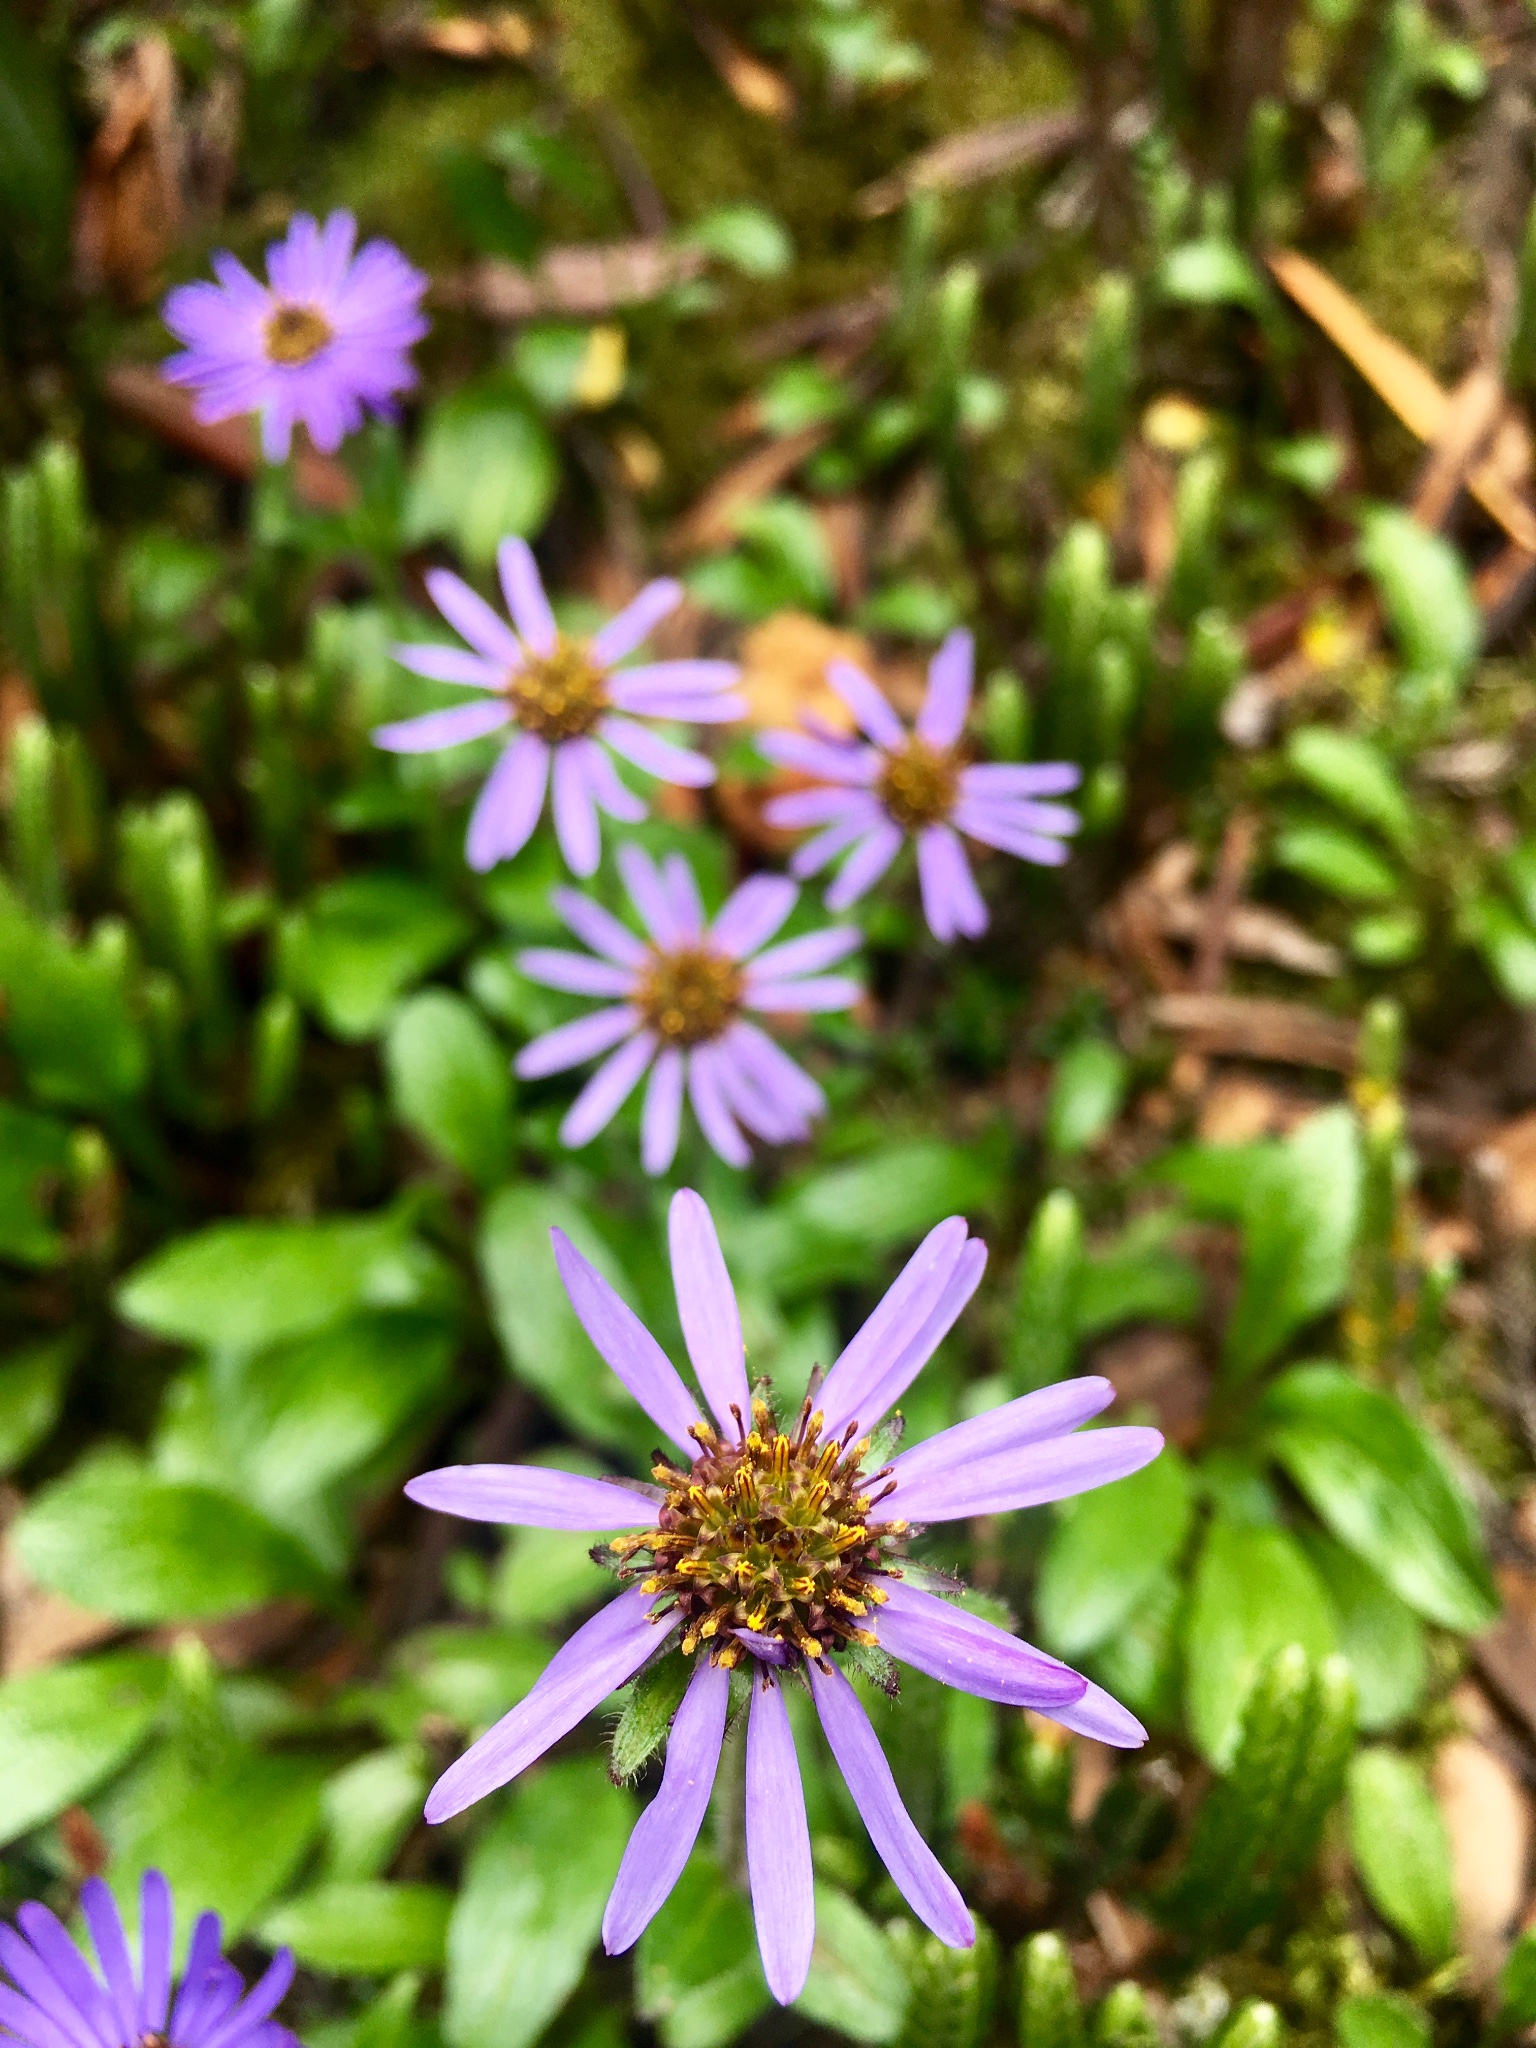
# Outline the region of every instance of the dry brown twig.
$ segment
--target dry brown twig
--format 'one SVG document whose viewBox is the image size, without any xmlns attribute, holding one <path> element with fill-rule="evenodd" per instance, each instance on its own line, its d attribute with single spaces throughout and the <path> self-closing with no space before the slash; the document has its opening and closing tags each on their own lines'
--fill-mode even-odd
<svg viewBox="0 0 1536 2048">
<path fill-rule="evenodd" d="M 1083 113 L 1070 109 L 1002 121 L 952 135 L 918 154 L 898 171 L 868 186 L 857 196 L 857 210 L 866 218 L 876 218 L 898 210 L 917 190 L 959 190 L 1016 169 L 1048 163 L 1070 152 L 1088 137 L 1089 125 Z"/>
</svg>

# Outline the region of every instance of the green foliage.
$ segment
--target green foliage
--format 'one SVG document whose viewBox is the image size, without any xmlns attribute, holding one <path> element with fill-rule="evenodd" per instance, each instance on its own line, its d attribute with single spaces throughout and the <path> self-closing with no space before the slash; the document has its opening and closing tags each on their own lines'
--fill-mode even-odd
<svg viewBox="0 0 1536 2048">
<path fill-rule="evenodd" d="M 1388 1748 L 1376 1747 L 1359 1751 L 1349 1771 L 1350 1831 L 1354 1857 L 1368 1895 L 1386 1920 L 1403 1934 L 1427 1965 L 1443 1961 L 1453 1949 L 1456 1929 L 1449 1854 L 1444 1825 L 1420 1770 L 1407 1758 Z"/>
<path fill-rule="evenodd" d="M 951 1949 L 930 1933 L 920 1932 L 908 1922 L 895 1922 L 889 1930 L 909 1989 L 906 2018 L 899 2039 L 899 2048 L 977 2048 L 988 2034 L 995 1997 L 998 1966 L 996 1940 L 984 1921 L 978 1925 L 976 1943 L 969 1949 Z"/>
<path fill-rule="evenodd" d="M 163 1659 L 142 1654 L 118 1653 L 40 1669 L 8 1680 L 0 1688 L 0 1835 L 10 1842 L 91 1793 L 141 1746 L 153 1722 L 167 1681 Z"/>
<path fill-rule="evenodd" d="M 1083 2015 L 1070 1957 L 1059 1935 L 1044 1932 L 1028 1938 L 1021 1951 L 1018 2027 L 1019 2048 L 1083 2048 L 1086 2037 Z"/>
</svg>

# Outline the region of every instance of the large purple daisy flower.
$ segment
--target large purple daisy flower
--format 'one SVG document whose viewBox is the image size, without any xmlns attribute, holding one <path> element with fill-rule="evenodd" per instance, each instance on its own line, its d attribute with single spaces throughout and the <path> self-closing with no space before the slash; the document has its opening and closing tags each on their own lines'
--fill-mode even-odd
<svg viewBox="0 0 1536 2048">
<path fill-rule="evenodd" d="M 703 1133 L 719 1157 L 741 1168 L 751 1154 L 741 1126 L 771 1144 L 803 1139 L 826 1104 L 818 1084 L 744 1013 L 796 1014 L 849 1008 L 862 994 L 856 979 L 819 972 L 856 950 L 863 936 L 856 927 L 829 927 L 762 951 L 790 914 L 800 891 L 784 877 L 756 875 L 741 885 L 707 926 L 694 874 L 683 856 L 671 855 L 660 869 L 638 846 L 619 848 L 619 871 L 648 941 L 639 939 L 593 900 L 572 890 L 556 890 L 551 900 L 570 929 L 601 957 L 548 948 L 529 949 L 517 957 L 523 971 L 545 985 L 580 994 L 616 998 L 614 1004 L 536 1038 L 517 1056 L 516 1071 L 524 1079 L 542 1078 L 608 1052 L 566 1116 L 560 1137 L 571 1148 L 586 1144 L 606 1126 L 649 1068 L 650 1074 L 642 1118 L 642 1164 L 650 1175 L 665 1172 L 676 1154 L 685 1089 Z"/>
<path fill-rule="evenodd" d="M 714 781 L 715 767 L 705 756 L 667 741 L 634 721 L 635 717 L 718 724 L 744 716 L 744 703 L 730 691 L 740 672 L 733 662 L 692 659 L 616 668 L 682 600 L 682 586 L 671 578 L 652 581 L 586 644 L 567 639 L 557 628 L 531 549 L 524 540 L 507 538 L 497 551 L 500 580 L 515 631 L 461 579 L 445 570 L 429 571 L 426 581 L 434 603 L 473 651 L 432 644 L 396 647 L 395 659 L 420 676 L 489 693 L 487 700 L 379 727 L 373 736 L 378 745 L 396 752 L 431 752 L 511 726 L 517 731 L 484 786 L 471 818 L 466 849 L 469 865 L 482 872 L 521 850 L 537 824 L 551 777 L 557 837 L 567 864 L 579 876 L 594 873 L 601 855 L 597 809 L 628 823 L 646 817 L 646 806 L 617 776 L 603 746 L 665 782 L 699 788 Z"/>
<path fill-rule="evenodd" d="M 309 214 L 295 215 L 285 239 L 267 249 L 268 285 L 261 284 L 230 252 L 219 252 L 212 260 L 219 284 L 199 282 L 174 289 L 164 303 L 162 318 L 187 350 L 164 363 L 166 381 L 195 389 L 197 418 L 209 423 L 259 411 L 264 452 L 271 462 L 286 458 L 295 422 L 303 422 L 317 448 L 330 453 L 361 424 L 364 408 L 388 415 L 394 394 L 413 387 L 417 377 L 406 351 L 428 331 L 419 306 L 428 281 L 390 242 L 374 238 L 353 257 L 356 221 L 349 212 L 335 211 L 321 229 Z"/>
<path fill-rule="evenodd" d="M 1157 1430 L 1125 1427 L 1073 1434 L 1114 1397 L 1106 1379 L 1085 1377 L 1050 1386 L 938 1434 L 875 1469 L 869 1436 L 915 1378 L 977 1288 L 987 1255 L 958 1216 L 936 1227 L 794 1418 L 776 1415 L 765 1383 L 749 1388 L 738 1307 L 707 1205 L 686 1189 L 671 1204 L 671 1261 L 682 1331 L 706 1406 L 701 1407 L 642 1323 L 557 1229 L 554 1254 L 573 1307 L 598 1350 L 677 1452 L 657 1454 L 650 1525 L 638 1530 L 633 1486 L 526 1465 L 461 1466 L 423 1475 L 405 1489 L 418 1503 L 475 1520 L 596 1532 L 625 1531 L 606 1553 L 627 1587 L 562 1646 L 528 1696 L 443 1774 L 427 1799 L 426 1818 L 441 1823 L 515 1777 L 652 1658 L 676 1649 L 693 1667 L 672 1727 L 661 1788 L 632 1833 L 604 1918 L 607 1951 L 629 1949 L 669 1895 L 693 1847 L 709 1801 L 727 1719 L 732 1669 L 749 1672 L 744 1839 L 759 1946 L 769 1989 L 784 2004 L 802 1989 L 814 1937 L 812 1870 L 806 1817 L 783 1686 L 803 1680 L 876 1849 L 917 1917 L 952 1947 L 973 1942 L 974 1926 L 958 1891 L 909 1817 L 845 1664 L 901 1662 L 982 1698 L 1035 1709 L 1100 1742 L 1134 1747 L 1146 1733 L 1123 1706 L 1062 1664 L 928 1589 L 903 1552 L 913 1526 L 1017 1509 L 1070 1496 L 1136 1471 L 1162 1448 Z"/>
<path fill-rule="evenodd" d="M 135 1972 L 118 1906 L 105 1882 L 93 1877 L 82 1888 L 79 1903 L 101 1967 L 99 1977 L 57 1917 L 40 1903 L 22 1904 L 17 1914 L 18 1929 L 0 1924 L 0 2032 L 29 2048 L 300 2048 L 295 2036 L 270 2017 L 288 1990 L 295 1972 L 291 1952 L 280 1950 L 249 1994 L 238 1970 L 222 1956 L 219 1916 L 206 1912 L 195 1922 L 184 1977 L 172 2001 L 172 1895 L 165 1876 L 154 1869 L 143 1874 L 140 1896 L 141 1967 Z"/>
<path fill-rule="evenodd" d="M 949 634 L 929 665 L 927 697 L 910 733 L 876 684 L 858 667 L 841 659 L 828 665 L 827 677 L 870 743 L 786 731 L 764 732 L 758 743 L 771 760 L 819 778 L 827 786 L 785 794 L 769 802 L 766 820 L 779 828 L 822 827 L 792 858 L 792 871 L 801 878 L 817 873 L 843 852 L 849 855 L 824 898 L 834 912 L 849 908 L 887 871 L 907 837 L 915 838 L 924 915 L 935 938 L 977 937 L 987 928 L 988 916 L 959 834 L 1037 864 L 1058 865 L 1068 857 L 1063 839 L 1078 830 L 1079 818 L 1069 807 L 1037 800 L 1074 789 L 1082 777 L 1074 763 L 965 764 L 959 749 L 971 699 L 974 649 L 971 633 L 960 629 Z"/>
</svg>

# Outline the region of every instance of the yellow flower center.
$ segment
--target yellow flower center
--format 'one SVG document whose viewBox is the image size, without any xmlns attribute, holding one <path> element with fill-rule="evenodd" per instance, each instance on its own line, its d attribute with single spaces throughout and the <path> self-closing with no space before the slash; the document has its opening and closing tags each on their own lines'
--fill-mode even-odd
<svg viewBox="0 0 1536 2048">
<path fill-rule="evenodd" d="M 604 673 L 593 664 L 584 648 L 561 637 L 552 656 L 534 657 L 508 677 L 507 691 L 517 724 L 551 743 L 583 736 L 592 730 L 609 706 Z"/>
<path fill-rule="evenodd" d="M 720 1037 L 739 1013 L 746 980 L 739 966 L 726 956 L 705 946 L 685 946 L 669 951 L 654 950 L 641 977 L 635 1000 L 649 1028 L 666 1042 L 686 1049 Z"/>
<path fill-rule="evenodd" d="M 854 1424 L 840 1438 L 822 1442 L 822 1418 L 806 1401 L 792 1435 L 779 1429 L 766 1402 L 753 1401 L 752 1427 L 742 1442 L 725 1442 L 706 1424 L 694 1426 L 700 1452 L 689 1469 L 658 1460 L 652 1475 L 667 1491 L 654 1528 L 619 1540 L 612 1548 L 642 1580 L 642 1588 L 681 1616 L 681 1648 L 689 1655 L 705 1643 L 718 1663 L 733 1667 L 745 1652 L 733 1632 L 743 1628 L 773 1639 L 799 1655 L 816 1658 L 849 1644 L 875 1644 L 864 1618 L 887 1597 L 869 1576 L 882 1570 L 907 1524 L 870 1519 L 887 1491 L 885 1471 L 868 1476 L 860 1469 L 870 1441 L 852 1442 Z M 627 1561 L 648 1555 L 649 1566 Z"/>
<path fill-rule="evenodd" d="M 266 351 L 271 361 L 287 366 L 297 366 L 309 361 L 334 338 L 334 331 L 327 319 L 313 306 L 285 303 L 277 306 L 266 322 L 264 331 Z"/>
<path fill-rule="evenodd" d="M 960 762 L 952 750 L 935 748 L 916 736 L 901 749 L 888 755 L 876 785 L 876 794 L 892 821 L 909 833 L 949 818 L 959 791 Z"/>
</svg>

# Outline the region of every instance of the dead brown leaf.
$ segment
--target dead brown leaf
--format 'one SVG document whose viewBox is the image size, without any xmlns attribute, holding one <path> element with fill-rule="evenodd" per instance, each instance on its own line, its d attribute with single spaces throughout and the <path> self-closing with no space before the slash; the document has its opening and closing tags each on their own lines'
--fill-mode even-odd
<svg viewBox="0 0 1536 2048">
<path fill-rule="evenodd" d="M 673 527 L 666 541 L 667 552 L 673 557 L 725 547 L 736 537 L 736 522 L 744 511 L 779 489 L 809 457 L 830 438 L 832 427 L 816 423 L 764 444 L 724 471 Z"/>
<path fill-rule="evenodd" d="M 488 258 L 434 284 L 432 298 L 440 305 L 470 311 L 495 322 L 516 322 L 551 314 L 594 318 L 625 306 L 653 301 L 671 288 L 701 275 L 706 259 L 701 251 L 648 236 L 620 242 L 568 245 L 549 249 L 531 274 L 500 258 Z"/>
<path fill-rule="evenodd" d="M 899 171 L 872 184 L 858 195 L 857 210 L 868 219 L 897 211 L 916 191 L 962 189 L 1025 166 L 1047 163 L 1075 149 L 1089 134 L 1087 118 L 1074 108 L 1000 121 L 952 135 L 918 154 Z"/>
<path fill-rule="evenodd" d="M 122 1626 L 113 1618 L 87 1610 L 38 1585 L 30 1578 L 13 1543 L 0 1537 L 0 1679 L 43 1668 L 119 1635 Z"/>
<path fill-rule="evenodd" d="M 1536 1238 L 1536 1112 L 1531 1112 L 1502 1126 L 1479 1151 L 1476 1162 L 1493 1202 L 1499 1231 L 1505 1237 L 1521 1240 Z"/>
<path fill-rule="evenodd" d="M 1118 1977 L 1137 1971 L 1157 1948 L 1161 1936 L 1155 1924 L 1107 1891 L 1100 1890 L 1088 1895 L 1084 1902 L 1085 1910 L 1112 1969 Z"/>
<path fill-rule="evenodd" d="M 1095 1346 L 1091 1355 L 1091 1369 L 1109 1379 L 1116 1389 L 1115 1407 L 1120 1416 L 1132 1410 L 1150 1409 L 1163 1432 L 1182 1449 L 1192 1448 L 1200 1439 L 1210 1392 L 1210 1376 L 1196 1341 L 1187 1333 L 1158 1325 L 1133 1329 Z"/>
<path fill-rule="evenodd" d="M 745 110 L 781 124 L 793 119 L 797 101 L 791 87 L 781 74 L 745 49 L 710 16 L 695 8 L 685 8 L 686 19 L 703 52 L 729 92 Z"/>
<path fill-rule="evenodd" d="M 1432 1775 L 1433 1788 L 1449 1840 L 1452 1876 L 1462 1948 L 1473 1984 L 1487 1986 L 1500 1970 L 1527 1893 L 1527 1873 L 1531 1841 L 1531 1808 L 1526 1794 L 1512 1766 L 1496 1751 L 1470 1735 L 1457 1735 L 1444 1742 L 1436 1754 Z"/>
<path fill-rule="evenodd" d="M 1234 995 L 1179 992 L 1156 997 L 1148 1007 L 1154 1025 L 1183 1036 L 1190 1051 L 1233 1055 L 1283 1064 L 1319 1067 L 1345 1073 L 1355 1070 L 1358 1024 L 1298 1003 Z"/>
<path fill-rule="evenodd" d="M 830 626 L 808 614 L 781 611 L 750 630 L 741 642 L 742 692 L 747 698 L 749 721 L 758 728 L 797 728 L 807 715 L 840 734 L 854 730 L 850 712 L 825 679 L 827 667 L 834 660 L 847 660 L 868 670 L 873 666 L 873 652 L 863 636 Z"/>
<path fill-rule="evenodd" d="M 526 17 L 511 8 L 500 7 L 485 17 L 458 15 L 429 19 L 418 24 L 414 38 L 423 49 L 467 61 L 483 62 L 498 59 L 521 59 L 529 56 L 535 45 L 534 29 Z"/>
<path fill-rule="evenodd" d="M 140 304 L 151 294 L 158 271 L 181 230 L 185 209 L 186 140 L 179 114 L 177 73 L 170 44 L 161 33 L 141 35 L 115 63 L 105 81 L 102 117 L 87 154 L 77 199 L 73 233 L 74 274 L 77 285 L 86 292 L 109 288 L 127 303 Z"/>
</svg>

